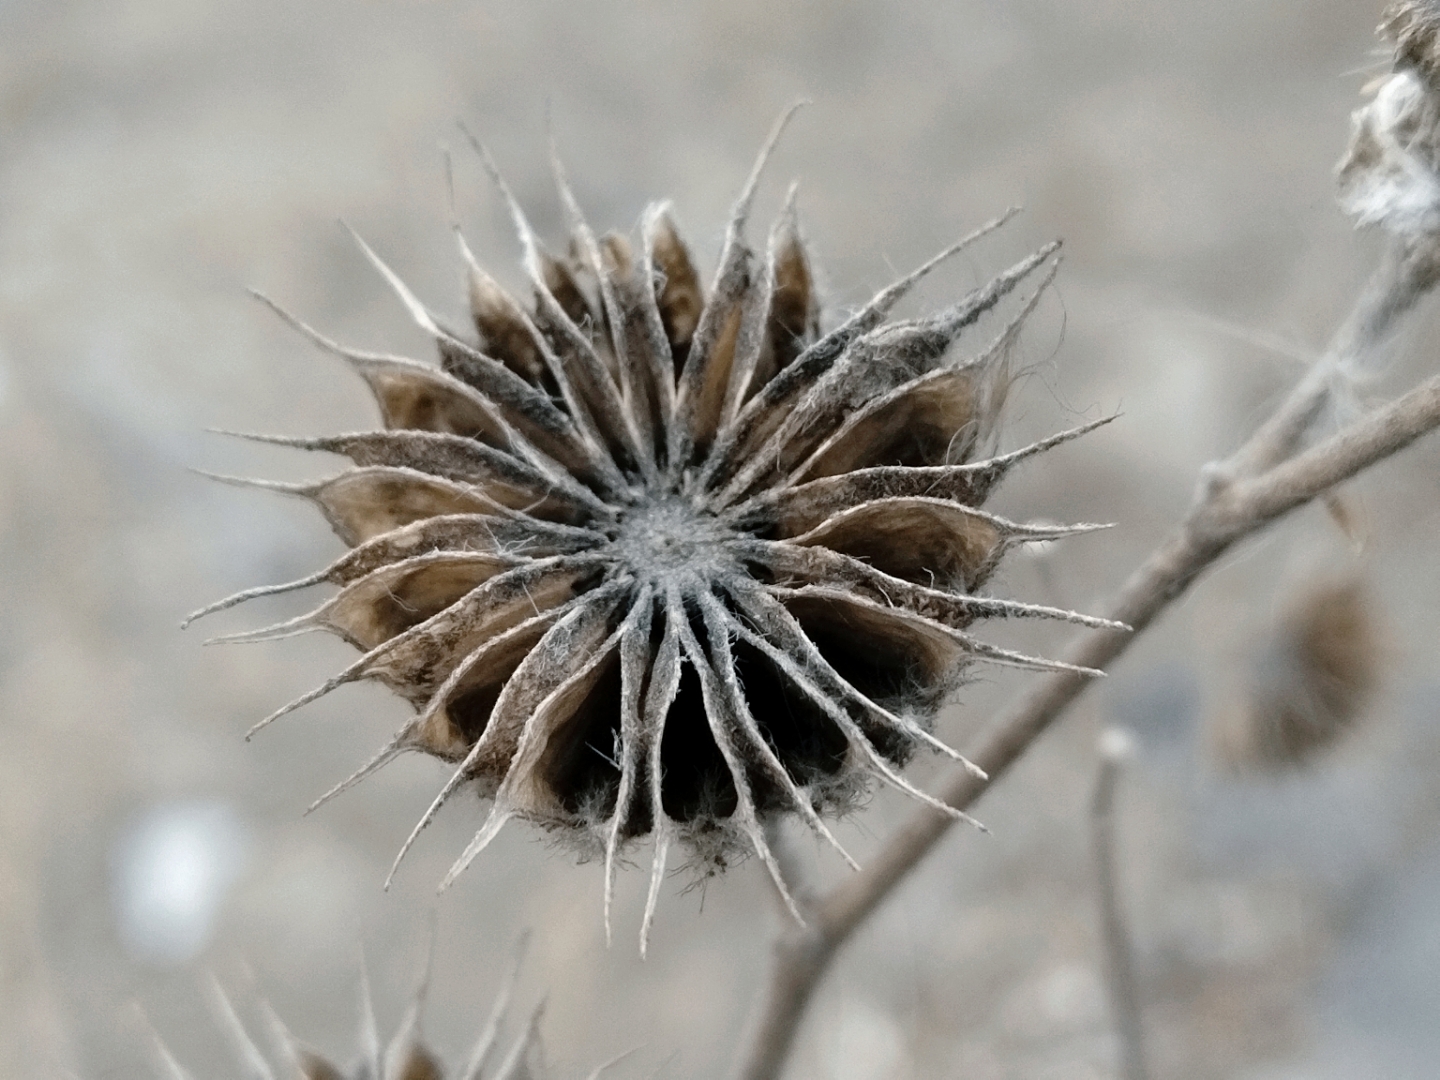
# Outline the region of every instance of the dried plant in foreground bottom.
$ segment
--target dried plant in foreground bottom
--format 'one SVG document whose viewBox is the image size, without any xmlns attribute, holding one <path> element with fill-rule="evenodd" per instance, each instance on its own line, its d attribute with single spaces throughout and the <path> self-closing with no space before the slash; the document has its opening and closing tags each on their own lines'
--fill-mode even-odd
<svg viewBox="0 0 1440 1080">
<path fill-rule="evenodd" d="M 300 1042 L 266 1003 L 261 1003 L 282 1066 L 277 1070 L 249 1033 L 228 996 L 216 981 L 210 982 L 210 1000 L 217 1020 L 231 1044 L 236 1059 L 251 1080 L 275 1080 L 279 1077 L 297 1077 L 301 1080 L 442 1080 L 447 1075 L 438 1058 L 425 1046 L 421 1033 L 421 1020 L 428 984 L 428 973 L 395 1035 L 385 1045 L 381 1043 L 367 979 L 362 974 L 360 1008 L 360 1046 L 357 1060 L 347 1070 L 336 1066 Z M 459 1080 L 541 1080 L 546 1075 L 538 1027 L 544 1003 L 534 1008 L 508 1049 L 503 1047 L 501 1036 L 519 973 L 520 958 L 516 956 L 462 1070 L 452 1074 Z M 166 1080 L 192 1080 L 190 1072 L 181 1065 L 157 1034 L 154 1038 L 157 1053 L 164 1067 Z M 597 1080 L 615 1060 L 592 1071 L 588 1080 Z"/>
<path fill-rule="evenodd" d="M 920 745 L 958 756 L 932 736 L 932 716 L 974 659 L 1053 671 L 1064 666 L 988 646 L 969 633 L 977 618 L 1029 615 L 1111 626 L 1070 612 L 986 597 L 981 590 L 1008 548 L 1095 528 L 1018 525 L 979 508 L 1010 467 L 1088 428 L 992 457 L 1018 330 L 1054 273 L 1056 245 L 1048 245 L 938 314 L 891 321 L 893 307 L 932 267 L 1003 223 L 991 222 L 822 333 L 810 261 L 796 225 L 792 190 L 762 257 L 746 246 L 745 221 L 778 124 L 736 204 L 708 290 L 663 204 L 644 214 L 638 247 L 617 233 L 595 238 L 557 166 L 555 174 L 573 228 L 567 257 L 547 254 L 483 149 L 476 145 L 510 208 L 524 248 L 534 303 L 523 307 L 479 267 L 456 229 L 467 274 L 473 332 L 447 329 L 362 242 L 365 252 L 439 350 L 439 366 L 341 347 L 285 315 L 321 347 L 346 359 L 376 394 L 385 431 L 269 442 L 348 455 L 356 467 L 311 486 L 263 485 L 312 499 L 353 551 L 309 579 L 240 593 L 205 610 L 324 582 L 341 590 L 308 615 L 226 640 L 262 641 L 323 628 L 342 635 L 365 654 L 336 677 L 262 721 L 257 728 L 349 681 L 378 679 L 415 704 L 418 713 L 341 790 L 404 751 L 419 750 L 455 764 L 453 773 L 405 847 L 453 792 L 466 783 L 494 802 L 488 819 L 445 881 L 452 880 L 513 816 L 532 820 L 606 859 L 606 927 L 617 851 L 649 833 L 656 845 L 641 949 L 672 843 L 682 841 L 703 873 L 753 850 L 799 918 L 762 832 L 768 817 L 794 812 L 838 849 L 822 818 L 851 808 L 874 776 L 942 810 L 898 771 Z M 955 355 L 957 338 L 991 320 L 982 347 Z"/>
</svg>

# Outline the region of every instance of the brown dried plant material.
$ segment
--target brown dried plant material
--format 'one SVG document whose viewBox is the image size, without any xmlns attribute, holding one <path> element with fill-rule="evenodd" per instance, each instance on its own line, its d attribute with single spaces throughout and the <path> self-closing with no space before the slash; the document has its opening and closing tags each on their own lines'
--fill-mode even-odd
<svg viewBox="0 0 1440 1080">
<path fill-rule="evenodd" d="M 475 329 L 469 337 L 442 325 L 367 247 L 364 251 L 439 349 L 440 366 L 344 348 L 285 315 L 322 348 L 346 359 L 375 392 L 386 430 L 326 438 L 267 440 L 348 455 L 356 467 L 315 485 L 267 485 L 314 501 L 352 551 L 303 581 L 242 592 L 205 610 L 323 582 L 340 590 L 308 615 L 227 640 L 269 640 L 320 628 L 342 635 L 364 653 L 353 665 L 256 728 L 349 681 L 378 679 L 412 702 L 418 712 L 342 790 L 406 750 L 434 754 L 455 768 L 415 834 L 461 785 L 494 802 L 489 818 L 446 880 L 467 866 L 511 817 L 530 819 L 606 859 L 606 920 L 617 852 L 641 836 L 656 839 L 648 924 L 671 845 L 685 843 L 701 870 L 719 869 L 746 849 L 758 854 L 785 892 L 762 827 L 774 814 L 795 813 L 838 849 L 822 818 L 852 808 L 873 776 L 948 811 L 905 781 L 898 770 L 920 745 L 958 756 L 931 735 L 933 716 L 973 659 L 1046 670 L 1064 666 L 986 645 L 969 633 L 980 617 L 1029 616 L 1102 624 L 1071 612 L 987 597 L 981 591 L 1007 549 L 1095 528 L 1018 525 L 979 508 L 1010 467 L 1096 424 L 1003 455 L 992 454 L 1019 327 L 1054 274 L 1056 245 L 1048 245 L 935 315 L 892 320 L 893 307 L 936 265 L 1002 224 L 988 223 L 824 332 L 792 193 L 762 252 L 748 246 L 744 230 L 768 144 L 734 208 L 713 282 L 706 288 L 665 204 L 645 212 L 637 241 L 612 234 L 596 240 L 556 166 L 573 234 L 565 258 L 548 255 L 482 149 L 520 235 L 533 294 L 527 306 L 504 292 L 459 239 Z M 953 346 L 985 318 L 997 323 L 976 349 Z"/>
<path fill-rule="evenodd" d="M 1305 764 L 1348 733 L 1362 717 L 1379 684 L 1383 652 L 1364 587 L 1358 576 L 1312 583 L 1294 599 L 1271 637 L 1257 653 L 1242 703 L 1218 715 L 1213 741 L 1221 760 L 1235 768 L 1278 769 Z"/>
</svg>

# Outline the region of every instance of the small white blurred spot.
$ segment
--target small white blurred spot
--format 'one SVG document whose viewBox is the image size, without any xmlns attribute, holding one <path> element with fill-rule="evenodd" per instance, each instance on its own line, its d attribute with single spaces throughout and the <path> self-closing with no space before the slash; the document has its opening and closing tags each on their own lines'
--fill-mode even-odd
<svg viewBox="0 0 1440 1080">
<path fill-rule="evenodd" d="M 1118 726 L 1107 726 L 1100 734 L 1097 744 L 1097 750 L 1100 758 L 1118 764 L 1126 762 L 1134 757 L 1136 752 L 1134 736 L 1126 729 Z"/>
<path fill-rule="evenodd" d="M 153 806 L 136 818 L 117 840 L 112 853 L 112 894 L 121 942 L 133 958 L 153 964 L 170 965 L 190 961 L 206 947 L 212 935 L 219 906 L 242 871 L 248 845 L 245 826 L 230 804 L 219 799 L 173 801 Z"/>
<path fill-rule="evenodd" d="M 832 1080 L 880 1080 L 901 1075 L 905 1065 L 905 1036 L 894 1019 L 867 1002 L 854 998 L 847 998 L 836 1012 L 831 1032 L 826 1037 L 827 1058 L 825 1074 Z"/>
</svg>

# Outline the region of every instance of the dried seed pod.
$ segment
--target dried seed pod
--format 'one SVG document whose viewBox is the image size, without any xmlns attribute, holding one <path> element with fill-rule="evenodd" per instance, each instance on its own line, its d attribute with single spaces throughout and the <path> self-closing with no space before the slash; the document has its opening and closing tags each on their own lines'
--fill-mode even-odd
<svg viewBox="0 0 1440 1080">
<path fill-rule="evenodd" d="M 1433 87 L 1440 89 L 1440 6 L 1433 0 L 1398 0 L 1385 8 L 1377 32 L 1394 46 L 1396 67 L 1414 69 Z"/>
<path fill-rule="evenodd" d="M 415 831 L 463 784 L 494 802 L 488 820 L 450 874 L 453 879 L 513 816 L 533 820 L 606 857 L 606 916 L 617 850 L 639 836 L 656 836 L 649 918 L 672 841 L 683 841 L 703 868 L 721 868 L 737 851 L 754 850 L 785 890 L 761 828 L 767 817 L 792 811 L 833 844 L 822 817 L 851 807 L 872 776 L 943 808 L 908 784 L 897 770 L 922 744 L 955 755 L 931 735 L 932 715 L 973 659 L 1047 670 L 1062 666 L 983 644 L 968 631 L 979 617 L 1034 616 L 1100 624 L 1072 612 L 990 598 L 979 592 L 1010 547 L 1095 528 L 1018 525 L 978 508 L 1012 466 L 1095 425 L 1008 453 L 991 457 L 1018 329 L 1054 273 L 1056 245 L 1048 245 L 938 314 L 891 322 L 891 310 L 930 269 L 1003 223 L 987 224 L 822 334 L 810 265 L 789 200 L 763 254 L 748 247 L 744 230 L 768 144 L 735 206 L 709 290 L 664 204 L 645 213 L 637 247 L 617 235 L 596 240 L 556 167 L 574 235 L 566 261 L 548 256 L 481 147 L 520 234 L 535 301 L 526 309 L 479 267 L 461 237 L 478 343 L 446 330 L 367 247 L 366 253 L 440 351 L 441 367 L 347 349 L 284 316 L 370 382 L 388 430 L 326 439 L 270 440 L 349 455 L 355 468 L 321 484 L 275 487 L 313 500 L 353 550 L 321 573 L 291 584 L 251 590 L 211 606 L 325 582 L 340 591 L 308 615 L 230 640 L 261 640 L 328 628 L 364 651 L 348 669 L 256 727 L 351 680 L 378 679 L 414 703 L 418 714 L 338 792 L 405 750 L 424 751 L 454 764 L 453 774 Z M 956 355 L 955 341 L 987 316 L 998 324 L 980 348 Z"/>
<path fill-rule="evenodd" d="M 1378 225 L 1395 234 L 1412 238 L 1435 233 L 1440 227 L 1440 78 L 1440 51 L 1437 47 L 1440 11 L 1432 1 L 1403 0 L 1388 7 L 1378 31 L 1394 49 L 1394 72 L 1372 84 L 1373 100 L 1352 114 L 1353 127 L 1350 144 L 1337 169 L 1340 205 L 1361 225 Z"/>
<path fill-rule="evenodd" d="M 1310 584 L 1292 603 L 1273 634 L 1258 652 L 1242 702 L 1218 715 L 1212 740 L 1221 759 L 1234 768 L 1277 769 L 1304 764 L 1345 735 L 1360 720 L 1379 683 L 1382 652 L 1362 582 L 1356 576 Z"/>
</svg>

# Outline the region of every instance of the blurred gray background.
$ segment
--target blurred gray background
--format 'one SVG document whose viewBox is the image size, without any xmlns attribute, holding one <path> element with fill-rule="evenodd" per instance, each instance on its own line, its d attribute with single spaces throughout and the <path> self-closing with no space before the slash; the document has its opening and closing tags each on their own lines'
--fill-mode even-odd
<svg viewBox="0 0 1440 1080">
<path fill-rule="evenodd" d="M 995 588 L 1008 596 L 1095 609 L 1189 502 L 1197 467 L 1233 446 L 1328 337 L 1378 253 L 1333 207 L 1330 174 L 1375 55 L 1378 3 L 1347 0 L 935 0 L 691 3 L 263 0 L 0 1 L 0 914 L 0 1058 L 5 1076 L 142 1077 L 156 1068 L 135 1003 L 199 1076 L 235 1075 L 196 986 L 213 969 L 251 1015 L 263 994 L 305 1040 L 343 1057 L 354 1044 L 358 946 L 366 945 L 383 1026 L 399 1021 L 436 923 L 438 942 L 427 1032 L 452 1062 L 465 1053 L 521 930 L 534 929 L 519 1005 L 548 996 L 545 1045 L 561 1077 L 639 1045 L 617 1076 L 722 1076 L 757 997 L 779 913 L 755 864 L 686 892 L 684 877 L 666 883 L 648 962 L 635 953 L 646 871 L 621 875 L 614 948 L 603 943 L 600 872 L 514 826 L 439 900 L 433 887 L 482 818 L 476 800 L 455 800 L 382 893 L 388 861 L 441 782 L 440 764 L 407 758 L 305 820 L 303 807 L 366 758 L 405 713 L 382 689 L 349 687 L 243 743 L 249 724 L 349 662 L 344 644 L 321 638 L 205 650 L 202 638 L 302 611 L 307 597 L 260 602 L 181 634 L 181 615 L 231 590 L 308 574 L 340 550 L 317 513 L 297 500 L 214 485 L 188 468 L 300 480 L 336 464 L 204 434 L 207 427 L 318 435 L 372 424 L 366 389 L 245 296 L 259 287 L 343 342 L 425 356 L 424 342 L 334 221 L 343 216 L 442 312 L 462 310 L 440 152 L 462 118 L 486 140 L 543 233 L 561 240 L 544 147 L 546 100 L 577 191 L 597 226 L 630 228 L 649 199 L 668 196 L 703 261 L 714 257 L 727 209 L 773 116 L 797 96 L 814 99 L 786 135 L 762 191 L 762 214 L 773 212 L 792 177 L 834 314 L 1011 203 L 1026 214 L 930 282 L 910 310 L 942 302 L 1051 236 L 1066 239 L 1066 266 L 1030 328 L 1007 446 L 1119 408 L 1120 421 L 1018 474 L 993 504 L 1008 516 L 1116 522 L 1117 529 L 1010 562 Z M 1229 557 L 980 806 L 994 836 L 956 831 L 862 933 L 827 982 L 801 1037 L 795 1077 L 1110 1077 L 1114 1056 L 1102 989 L 1085 811 L 1100 726 L 1126 723 L 1140 744 L 1119 803 L 1125 875 L 1158 1078 L 1433 1077 L 1440 1049 L 1440 678 L 1435 672 L 1440 442 L 1428 442 L 1348 487 L 1368 541 L 1360 557 L 1314 508 Z M 1385 685 L 1362 728 L 1312 768 L 1277 780 L 1233 778 L 1211 765 L 1204 731 L 1297 582 L 1359 563 L 1385 628 Z M 458 211 L 483 262 L 515 287 L 517 242 L 473 157 L 457 153 Z M 985 670 L 941 723 L 958 745 L 1026 676 Z M 840 834 L 863 859 L 911 809 L 903 799 L 880 793 Z M 1375 394 L 1402 388 L 1434 365 L 1434 322 L 1422 315 Z M 995 627 L 994 640 L 1054 651 L 1064 631 Z M 817 889 L 844 869 L 798 837 L 795 849 Z"/>
</svg>

